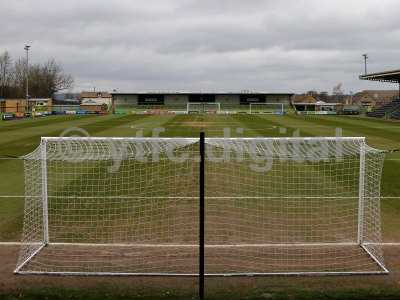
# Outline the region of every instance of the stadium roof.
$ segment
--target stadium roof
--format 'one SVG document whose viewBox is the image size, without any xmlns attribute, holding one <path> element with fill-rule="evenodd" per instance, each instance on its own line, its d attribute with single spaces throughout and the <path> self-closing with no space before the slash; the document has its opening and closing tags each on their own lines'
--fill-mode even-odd
<svg viewBox="0 0 400 300">
<path fill-rule="evenodd" d="M 396 70 L 382 72 L 374 73 L 362 75 L 359 76 L 359 79 L 364 80 L 378 81 L 385 82 L 399 83 L 400 85 L 400 69 Z"/>
<path fill-rule="evenodd" d="M 258 92 L 254 91 L 236 92 L 190 92 L 180 91 L 172 92 L 166 91 L 168 92 L 158 91 L 141 91 L 137 92 L 113 92 L 109 94 L 114 95 L 136 95 L 145 94 L 143 95 L 149 94 L 154 95 L 152 94 L 171 95 L 189 95 L 194 94 L 207 95 L 205 94 L 212 95 L 287 95 L 291 96 L 295 94 L 293 93 L 278 93 Z"/>
<path fill-rule="evenodd" d="M 304 102 L 294 102 L 293 105 L 298 106 L 298 105 L 317 106 L 335 106 L 342 105 L 342 103 L 331 103 L 322 101 L 318 101 L 314 103 Z"/>
</svg>

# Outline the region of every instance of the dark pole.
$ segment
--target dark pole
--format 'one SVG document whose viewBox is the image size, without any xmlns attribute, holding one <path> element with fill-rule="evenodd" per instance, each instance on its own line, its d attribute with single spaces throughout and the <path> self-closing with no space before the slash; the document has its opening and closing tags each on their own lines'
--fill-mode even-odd
<svg viewBox="0 0 400 300">
<path fill-rule="evenodd" d="M 205 132 L 200 132 L 200 169 L 199 188 L 200 186 L 199 195 L 199 299 L 204 300 L 204 276 L 205 270 L 204 247 L 205 240 L 204 238 L 205 228 L 204 224 L 205 220 Z"/>
<path fill-rule="evenodd" d="M 28 45 L 25 45 L 24 49 L 26 52 L 26 71 L 25 69 L 26 75 L 26 104 L 28 107 L 29 97 L 29 48 L 32 46 Z"/>
<path fill-rule="evenodd" d="M 364 67 L 365 71 L 364 69 L 364 75 L 367 75 L 367 63 L 368 55 L 366 54 L 361 55 L 364 57 Z"/>
<path fill-rule="evenodd" d="M 111 102 L 112 110 L 112 114 L 115 114 L 115 102 L 114 95 L 112 95 L 112 104 Z"/>
</svg>

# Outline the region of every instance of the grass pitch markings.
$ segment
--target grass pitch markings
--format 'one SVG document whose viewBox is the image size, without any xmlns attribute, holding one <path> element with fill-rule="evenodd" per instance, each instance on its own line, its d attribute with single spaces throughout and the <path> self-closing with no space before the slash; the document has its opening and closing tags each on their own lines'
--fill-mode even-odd
<svg viewBox="0 0 400 300">
<path fill-rule="evenodd" d="M 54 126 L 48 125 L 40 128 L 42 130 L 27 130 L 26 126 L 30 124 L 25 122 L 21 127 L 19 134 L 14 133 L 12 136 L 18 135 L 18 138 L 7 139 L 7 133 L 0 133 L 0 138 L 1 142 L 0 147 L 0 155 L 12 155 L 19 156 L 27 154 L 34 150 L 40 143 L 41 136 L 59 136 L 64 130 L 72 127 L 89 128 L 92 135 L 101 130 L 101 127 L 92 128 L 88 127 L 88 123 L 102 123 L 111 127 L 126 122 L 126 120 L 132 118 L 118 116 L 118 117 L 101 116 L 97 118 L 84 119 L 78 118 L 72 118 L 71 122 L 67 123 L 58 123 Z M 20 194 L 23 190 L 23 160 L 7 159 L 2 159 L 0 162 L 0 194 Z M 35 123 L 35 120 L 30 121 Z"/>
<path fill-rule="evenodd" d="M 8 153 L 27 154 L 37 147 L 40 141 L 41 135 L 54 136 L 59 135 L 65 128 L 73 127 L 88 128 L 90 135 L 101 134 L 104 128 L 114 128 L 113 125 L 125 123 L 127 120 L 133 122 L 140 122 L 143 118 L 139 116 L 118 116 L 120 117 L 107 118 L 101 117 L 85 119 L 83 123 L 81 118 L 73 118 L 68 122 L 57 122 L 56 126 L 46 125 L 45 130 L 38 134 L 34 132 L 33 136 L 31 131 L 27 133 L 24 127 L 37 120 L 30 120 L 31 122 L 20 123 L 22 134 L 18 136 L 24 136 L 24 138 L 12 143 L 4 143 L 2 138 L 2 150 Z M 22 224 L 23 212 L 23 198 L 12 198 L 12 200 L 0 202 L 0 215 L 2 220 L 0 223 L 0 240 L 6 240 L 15 239 L 19 235 Z M 23 170 L 23 160 L 5 159 L 0 161 L 0 194 L 10 195 L 17 195 L 22 193 L 24 189 Z M 90 123 L 102 124 L 103 126 L 90 127 Z M 112 135 L 117 132 L 121 133 L 120 128 L 117 130 L 114 129 Z M 27 145 L 27 140 L 33 141 Z M 67 127 L 66 124 L 71 125 Z"/>
<path fill-rule="evenodd" d="M 398 184 L 399 168 L 400 170 L 399 161 L 385 161 L 384 170 L 382 180 L 382 190 L 381 195 L 383 195 L 381 208 L 382 210 L 383 232 L 384 240 L 391 241 L 400 241 L 400 201 L 398 200 L 400 196 L 400 185 Z M 309 120 L 308 118 L 296 118 L 292 119 L 284 117 L 272 116 L 257 116 L 256 124 L 260 123 L 259 119 L 267 119 L 268 125 L 269 127 L 272 121 L 278 126 L 284 126 L 289 127 L 288 136 L 299 125 L 306 124 Z M 312 132 L 308 131 L 301 131 L 300 135 L 314 136 L 317 134 L 321 136 L 327 135 L 332 136 L 334 132 L 334 128 L 330 128 L 328 124 L 323 126 L 325 127 L 317 128 Z M 244 124 L 252 122 L 245 117 L 240 115 L 236 117 L 242 120 Z M 384 135 L 385 133 L 383 129 L 380 133 L 373 132 L 378 135 Z M 357 127 L 357 120 L 354 120 L 354 127 Z M 387 157 L 393 157 L 394 153 Z M 396 157 L 399 153 L 395 153 Z M 258 130 L 252 130 L 258 132 Z M 349 131 L 345 131 L 346 134 Z"/>
<path fill-rule="evenodd" d="M 308 122 L 316 125 L 321 124 L 328 127 L 335 128 L 342 128 L 346 136 L 366 136 L 369 143 L 372 146 L 385 149 L 397 148 L 400 144 L 400 125 L 398 130 L 383 130 L 373 127 L 373 123 L 371 123 L 364 121 L 360 124 L 358 120 L 351 119 L 351 117 L 329 117 L 323 118 L 316 116 L 303 116 L 305 117 L 291 115 L 293 116 L 288 116 L 288 118 L 293 119 L 304 119 Z"/>
<path fill-rule="evenodd" d="M 152 129 L 157 128 L 161 128 L 166 127 L 163 125 L 175 117 L 172 115 L 158 116 L 150 115 L 137 118 L 127 119 L 126 122 L 121 123 L 116 126 L 109 126 L 101 128 L 94 128 L 90 126 L 84 127 L 92 136 L 106 136 L 131 137 L 135 137 L 138 132 L 142 131 L 144 138 L 152 135 Z M 93 129 L 97 129 L 94 133 Z"/>
<path fill-rule="evenodd" d="M 400 134 L 390 131 L 368 127 L 368 124 L 373 124 L 377 122 L 364 119 L 364 126 L 359 126 L 358 121 L 360 119 L 353 119 L 350 117 L 335 117 L 339 121 L 334 121 L 329 118 L 323 119 L 319 117 L 306 118 L 311 122 L 316 123 L 323 123 L 330 126 L 336 126 L 340 125 L 343 119 L 346 123 L 343 127 L 345 135 L 362 135 L 367 137 L 367 144 L 383 149 L 391 149 L 400 147 Z M 386 196 L 400 196 L 400 186 L 397 181 L 400 167 L 400 152 L 396 152 L 394 153 L 388 153 L 386 156 L 383 175 L 382 192 Z M 353 124 L 348 122 L 353 121 Z"/>
<path fill-rule="evenodd" d="M 0 155 L 24 155 L 34 150 L 39 144 L 41 136 L 59 136 L 64 130 L 75 127 L 84 128 L 93 123 L 101 124 L 108 124 L 109 127 L 113 123 L 117 123 L 119 119 L 124 118 L 120 116 L 115 117 L 105 116 L 97 116 L 97 118 L 91 118 L 71 117 L 70 121 L 51 123 L 32 128 L 30 127 L 30 123 L 22 123 L 19 130 L 15 130 L 11 136 L 8 132 L 0 133 Z M 35 119 L 30 122 L 34 123 Z M 56 121 L 58 119 L 51 119 Z M 91 131 L 96 131 L 95 129 Z"/>
<path fill-rule="evenodd" d="M 237 119 L 231 116 L 216 116 L 208 115 L 204 117 L 198 116 L 183 116 L 198 122 L 210 122 L 210 126 L 206 130 L 209 136 L 222 136 L 223 132 L 222 129 L 216 130 L 215 126 L 223 126 L 223 122 L 229 123 L 229 127 L 237 124 L 237 127 L 249 128 L 244 131 L 244 136 L 261 136 L 259 134 L 271 136 L 284 136 L 278 133 L 277 128 L 287 126 L 287 116 L 282 117 L 278 116 L 257 116 L 257 118 L 241 118 Z M 399 201 L 394 197 L 390 206 L 385 203 L 391 199 L 384 196 L 382 206 L 384 218 L 385 238 L 386 240 L 386 229 L 396 231 L 400 228 L 398 220 L 399 213 L 395 210 L 399 205 Z M 177 128 L 173 126 L 169 127 L 168 125 L 172 124 L 173 120 L 179 122 L 181 116 L 177 116 L 164 124 L 167 130 L 162 136 L 197 136 L 201 128 L 190 128 L 183 126 Z M 306 117 L 305 119 L 300 121 L 290 122 L 290 127 L 287 134 L 288 136 L 296 127 L 307 126 L 313 134 L 313 129 L 318 129 L 319 135 L 333 135 L 334 130 L 326 125 L 315 127 L 319 123 L 314 121 L 311 126 Z M 132 121 L 134 126 L 136 124 L 141 124 L 149 130 L 144 133 L 146 137 L 153 127 L 152 122 L 161 116 L 149 116 L 142 119 L 137 116 L 131 116 L 124 118 L 119 122 L 119 126 L 124 126 L 124 122 L 131 122 L 132 118 L 137 121 Z M 113 135 L 115 134 L 111 128 L 116 122 L 110 119 L 100 123 L 97 122 L 88 127 L 91 134 L 99 135 L 103 135 L 103 130 L 110 130 L 109 133 Z M 383 187 L 384 195 L 395 196 L 392 192 L 398 188 L 397 180 L 393 180 L 392 184 L 388 185 L 384 183 Z M 385 166 L 385 174 L 387 174 L 388 170 L 393 169 L 392 179 L 398 178 L 398 168 L 389 168 Z M 8 175 L 12 174 L 12 167 L 4 172 Z M 357 120 L 354 120 L 354 128 L 357 128 Z M 347 118 L 347 122 L 353 121 L 353 118 Z M 379 134 L 384 134 L 384 130 L 379 130 Z M 232 135 L 235 135 L 234 128 L 232 128 Z M 18 189 L 13 189 L 16 193 L 17 194 Z M 122 127 L 118 127 L 119 133 Z M 368 120 L 368 123 L 375 123 Z M 383 182 L 387 182 L 385 178 Z M 13 183 L 13 187 L 17 186 Z M 389 222 L 385 221 L 389 218 Z"/>
</svg>

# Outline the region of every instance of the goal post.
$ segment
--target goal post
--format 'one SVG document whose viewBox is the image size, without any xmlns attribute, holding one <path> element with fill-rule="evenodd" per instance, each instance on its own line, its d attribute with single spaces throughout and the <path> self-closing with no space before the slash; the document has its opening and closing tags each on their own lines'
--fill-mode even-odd
<svg viewBox="0 0 400 300">
<path fill-rule="evenodd" d="M 252 114 L 258 113 L 263 114 L 274 114 L 281 115 L 285 114 L 284 103 L 250 103 L 249 106 L 249 113 Z"/>
<path fill-rule="evenodd" d="M 365 179 L 365 142 L 364 142 L 360 144 L 360 149 L 359 170 L 359 188 L 358 215 L 358 238 L 357 240 L 359 245 L 362 245 L 363 241 L 363 233 L 364 227 L 363 229 L 364 219 L 364 209 L 365 201 L 364 197 Z"/>
<path fill-rule="evenodd" d="M 43 139 L 43 144 L 40 149 L 40 153 L 41 169 L 42 187 L 41 188 L 42 192 L 43 220 L 43 245 L 47 245 L 49 241 L 48 224 L 48 217 L 47 184 L 47 158 L 46 139 Z"/>
<path fill-rule="evenodd" d="M 24 157 L 25 193 L 24 226 L 20 254 L 15 272 L 19 274 L 100 275 L 155 275 L 198 276 L 201 269 L 204 275 L 303 275 L 384 274 L 388 272 L 385 266 L 381 241 L 380 198 L 380 183 L 385 153 L 366 145 L 365 138 L 353 137 L 263 138 L 205 138 L 202 149 L 199 138 L 120 138 L 98 137 L 43 137 L 38 148 Z"/>
<path fill-rule="evenodd" d="M 187 104 L 187 108 L 186 110 L 187 114 L 194 113 L 212 113 L 216 114 L 220 113 L 221 109 L 220 104 L 219 102 L 188 102 Z"/>
</svg>

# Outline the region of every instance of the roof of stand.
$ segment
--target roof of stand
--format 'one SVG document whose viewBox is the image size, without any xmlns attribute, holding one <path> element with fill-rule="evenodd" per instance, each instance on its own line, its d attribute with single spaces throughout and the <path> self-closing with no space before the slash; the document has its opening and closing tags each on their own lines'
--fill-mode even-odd
<svg viewBox="0 0 400 300">
<path fill-rule="evenodd" d="M 396 70 L 382 72 L 374 73 L 362 75 L 359 76 L 359 79 L 364 80 L 378 81 L 385 82 L 400 83 L 400 69 Z"/>
<path fill-rule="evenodd" d="M 114 95 L 153 95 L 157 94 L 164 95 L 250 95 L 248 96 L 257 95 L 284 95 L 293 96 L 294 94 L 295 93 L 287 92 L 288 93 L 280 92 L 271 92 L 273 93 L 258 91 L 252 91 L 230 92 L 226 92 L 222 91 L 212 92 L 207 91 L 203 92 L 202 91 L 198 92 L 182 91 L 139 91 L 135 92 L 113 92 L 109 94 Z"/>
</svg>

